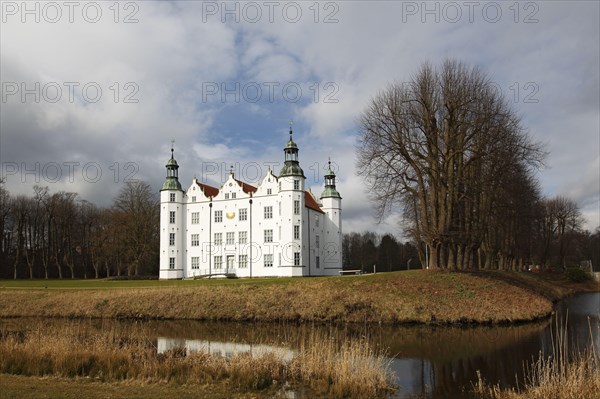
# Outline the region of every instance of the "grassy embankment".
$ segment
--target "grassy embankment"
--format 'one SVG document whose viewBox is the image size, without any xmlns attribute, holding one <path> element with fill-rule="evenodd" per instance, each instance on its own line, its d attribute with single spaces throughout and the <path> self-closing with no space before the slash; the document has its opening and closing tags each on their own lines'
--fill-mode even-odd
<svg viewBox="0 0 600 399">
<path fill-rule="evenodd" d="M 6 327 L 0 328 L 0 383 L 12 393 L 22 386 L 38 382 L 40 377 L 52 378 L 46 389 L 36 388 L 48 397 L 67 397 L 54 390 L 52 382 L 73 390 L 73 386 L 85 387 L 86 379 L 104 384 L 87 384 L 87 389 L 99 389 L 106 392 L 122 386 L 127 390 L 134 389 L 142 383 L 150 384 L 144 390 L 145 398 L 172 396 L 177 392 L 189 397 L 227 397 L 222 393 L 231 392 L 242 398 L 244 392 L 261 392 L 270 396 L 286 390 L 286 386 L 299 386 L 311 388 L 312 394 L 330 397 L 382 397 L 393 389 L 388 361 L 380 354 L 376 354 L 366 341 L 336 341 L 320 334 L 311 334 L 291 358 L 277 352 L 266 352 L 261 354 L 235 353 L 225 357 L 201 352 L 188 351 L 184 348 L 175 348 L 163 353 L 158 353 L 155 340 L 149 338 L 141 329 L 124 330 L 114 326 L 97 331 L 89 325 L 55 326 L 16 330 Z M 121 392 L 115 397 L 129 397 Z M 29 380 L 15 376 L 29 376 Z"/>
<path fill-rule="evenodd" d="M 394 324 L 399 323 L 506 323 L 539 319 L 551 314 L 554 301 L 577 292 L 599 290 L 598 283 L 573 283 L 561 275 L 542 275 L 527 273 L 493 272 L 463 273 L 418 271 L 374 274 L 372 275 L 295 279 L 285 278 L 261 279 L 174 281 L 43 280 L 0 280 L 0 317 L 134 318 L 153 319 L 183 319 L 240 321 L 357 322 Z"/>
</svg>

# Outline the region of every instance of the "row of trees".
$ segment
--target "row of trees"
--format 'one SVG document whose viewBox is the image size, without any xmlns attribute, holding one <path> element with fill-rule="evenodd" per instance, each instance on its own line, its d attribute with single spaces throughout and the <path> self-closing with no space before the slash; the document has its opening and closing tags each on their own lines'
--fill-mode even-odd
<svg viewBox="0 0 600 399">
<path fill-rule="evenodd" d="M 148 185 L 142 182 L 130 182 L 123 188 L 111 207 L 100 208 L 87 201 L 79 199 L 77 194 L 68 192 L 50 193 L 47 187 L 35 187 L 33 196 L 12 196 L 0 185 L 0 231 L 4 232 L 0 241 L 0 278 L 84 278 L 129 275 L 156 275 L 158 262 L 158 223 L 159 211 L 157 199 Z M 529 244 L 530 248 L 523 247 L 523 251 L 542 264 L 551 265 L 571 265 L 588 258 L 597 268 L 600 261 L 600 228 L 592 234 L 581 230 L 581 216 L 575 204 L 565 198 L 557 197 L 552 199 L 541 199 L 534 205 L 534 222 L 529 225 L 529 237 L 517 237 L 516 242 Z M 343 234 L 343 264 L 345 269 L 372 271 L 374 266 L 380 272 L 422 268 L 425 264 L 423 243 L 400 242 L 392 235 L 386 234 L 382 236 L 372 232 Z"/>
<path fill-rule="evenodd" d="M 421 264 L 418 257 L 418 250 L 414 245 L 408 242 L 403 243 L 399 242 L 393 235 L 387 234 L 381 236 L 373 232 L 357 233 L 348 233 L 343 235 L 342 250 L 344 269 L 351 270 L 361 270 L 367 272 L 372 272 L 374 265 L 378 272 L 394 271 L 421 268 Z"/>
<path fill-rule="evenodd" d="M 374 98 L 361 116 L 358 151 L 358 172 L 366 181 L 380 217 L 390 212 L 403 210 L 407 232 L 415 243 L 419 243 L 419 255 L 422 263 L 428 262 L 429 268 L 478 268 L 521 269 L 525 264 L 538 263 L 549 266 L 555 263 L 565 266 L 572 259 L 576 237 L 581 235 L 582 219 L 576 204 L 565 198 L 542 199 L 535 171 L 542 164 L 545 154 L 541 146 L 531 141 L 509 103 L 481 71 L 450 59 L 437 68 L 425 63 L 409 83 L 393 84 Z"/>
<path fill-rule="evenodd" d="M 60 191 L 52 194 L 47 187 L 35 186 L 33 196 L 18 195 L 12 197 L 0 183 L 0 276 L 4 278 L 35 278 L 92 277 L 149 274 L 155 274 L 158 261 L 159 226 L 159 206 L 157 197 L 148 184 L 140 181 L 126 183 L 110 208 L 100 208 L 85 200 L 80 199 L 76 193 Z"/>
</svg>

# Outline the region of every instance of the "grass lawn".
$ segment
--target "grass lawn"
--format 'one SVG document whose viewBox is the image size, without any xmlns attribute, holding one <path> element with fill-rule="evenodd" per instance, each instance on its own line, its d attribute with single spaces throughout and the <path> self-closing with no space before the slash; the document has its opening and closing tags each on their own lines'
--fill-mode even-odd
<svg viewBox="0 0 600 399">
<path fill-rule="evenodd" d="M 293 278 L 265 278 L 243 279 L 221 279 L 175 280 L 121 280 L 99 279 L 35 279 L 31 280 L 27 279 L 14 280 L 10 279 L 0 279 L 0 288 L 41 289 L 84 289 L 119 288 L 137 288 L 160 287 L 185 287 L 219 285 L 234 285 L 255 284 L 253 285 L 288 284 Z"/>
<path fill-rule="evenodd" d="M 542 274 L 492 271 L 460 272 L 413 270 L 372 275 L 302 278 L 269 278 L 160 281 L 154 280 L 0 280 L 0 317 L 43 317 L 181 319 L 238 321 L 347 322 L 369 322 L 390 324 L 405 323 L 503 323 L 535 320 L 549 315 L 553 308 L 553 301 L 578 292 L 599 290 L 597 282 L 573 283 L 561 274 Z"/>
</svg>

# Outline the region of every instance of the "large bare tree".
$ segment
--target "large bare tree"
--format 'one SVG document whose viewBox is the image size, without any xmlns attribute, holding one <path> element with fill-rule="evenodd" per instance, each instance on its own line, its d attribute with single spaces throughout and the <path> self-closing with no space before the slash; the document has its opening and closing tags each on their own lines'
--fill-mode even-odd
<svg viewBox="0 0 600 399">
<path fill-rule="evenodd" d="M 572 200 L 562 196 L 557 196 L 552 198 L 546 198 L 540 201 L 539 205 L 541 212 L 540 222 L 541 242 L 540 259 L 542 264 L 547 268 L 554 264 L 566 268 L 568 254 L 572 253 L 571 249 L 573 242 L 582 231 L 584 220 L 577 204 Z"/>
<path fill-rule="evenodd" d="M 408 216 L 410 231 L 416 241 L 426 243 L 428 250 L 429 268 L 448 268 L 471 267 L 475 259 L 482 263 L 480 250 L 486 238 L 495 245 L 485 253 L 483 262 L 495 262 L 507 245 L 505 234 L 491 239 L 489 225 L 501 202 L 511 203 L 501 196 L 509 193 L 505 186 L 510 183 L 510 176 L 530 176 L 530 169 L 542 161 L 543 154 L 538 145 L 531 142 L 521 126 L 520 119 L 486 76 L 480 70 L 452 60 L 447 60 L 438 68 L 424 63 L 409 83 L 394 83 L 374 97 L 361 116 L 359 126 L 361 134 L 358 145 L 358 171 L 364 178 L 381 217 L 388 212 L 403 208 Z"/>
<path fill-rule="evenodd" d="M 137 276 L 143 266 L 148 265 L 152 262 L 152 256 L 157 254 L 159 235 L 159 202 L 157 196 L 148 184 L 142 181 L 129 181 L 121 190 L 114 202 L 114 209 L 120 221 L 120 227 L 123 232 L 128 260 L 128 274 Z"/>
</svg>

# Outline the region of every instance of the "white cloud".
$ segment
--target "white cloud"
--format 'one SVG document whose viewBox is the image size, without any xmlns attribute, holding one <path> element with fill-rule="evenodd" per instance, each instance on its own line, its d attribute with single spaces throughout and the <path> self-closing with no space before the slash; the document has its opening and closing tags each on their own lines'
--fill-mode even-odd
<svg viewBox="0 0 600 399">
<path fill-rule="evenodd" d="M 283 5 L 275 10 L 274 23 L 269 22 L 266 8 L 259 22 L 221 23 L 221 15 L 206 15 L 204 2 L 136 2 L 138 24 L 114 23 L 110 2 L 101 3 L 104 13 L 101 22 L 92 25 L 79 18 L 73 23 L 21 22 L 20 16 L 9 16 L 0 36 L 2 82 L 80 83 L 96 82 L 104 92 L 99 103 L 86 102 L 79 90 L 74 101 L 34 103 L 29 95 L 23 104 L 18 94 L 1 103 L 0 132 L 2 162 L 31 168 L 36 163 L 95 162 L 102 166 L 103 178 L 92 184 L 81 178 L 72 183 L 65 179 L 49 184 L 52 190 L 67 189 L 106 206 L 119 189 L 128 161 L 138 166 L 135 177 L 144 178 L 158 188 L 163 178 L 171 138 L 176 139 L 176 153 L 184 186 L 194 174 L 202 173 L 203 162 L 251 164 L 281 162 L 287 119 L 296 119 L 295 138 L 301 148 L 300 159 L 315 194 L 320 191 L 322 167 L 330 155 L 339 167 L 339 190 L 344 198 L 346 230 L 398 231 L 397 215 L 387 217 L 384 224 L 376 225 L 361 179 L 355 176 L 355 121 L 371 97 L 390 82 L 408 80 L 424 60 L 437 64 L 447 56 L 481 66 L 513 102 L 535 139 L 548 143 L 550 167 L 539 174 L 546 194 L 564 193 L 576 199 L 591 222 L 598 219 L 598 161 L 600 149 L 600 80 L 598 2 L 532 2 L 537 10 L 520 3 L 518 16 L 509 3 L 500 3 L 503 13 L 497 24 L 488 22 L 480 7 L 475 10 L 472 23 L 464 6 L 460 21 L 452 24 L 447 3 L 435 3 L 441 8 L 439 16 L 407 13 L 407 2 L 368 1 L 320 3 L 318 16 L 310 3 L 299 3 L 303 11 L 301 22 L 291 24 L 282 17 Z M 304 89 L 302 101 L 291 103 L 280 97 L 274 102 L 221 101 L 220 93 L 206 99 L 205 85 L 247 81 L 312 84 L 320 90 L 315 102 L 314 91 Z M 7 187 L 14 193 L 31 191 L 32 182 L 11 175 Z M 124 95 L 131 94 L 139 103 L 123 103 Z M 114 83 L 118 83 L 119 101 L 114 101 Z M 119 164 L 118 180 L 113 176 L 115 162 Z M 322 23 L 328 15 L 338 23 Z M 528 94 L 539 102 L 524 102 Z M 336 90 L 333 98 L 337 103 L 324 100 Z M 121 9 L 120 20 L 130 10 Z M 529 17 L 538 23 L 523 23 Z M 327 81 L 336 84 L 325 89 Z"/>
</svg>

